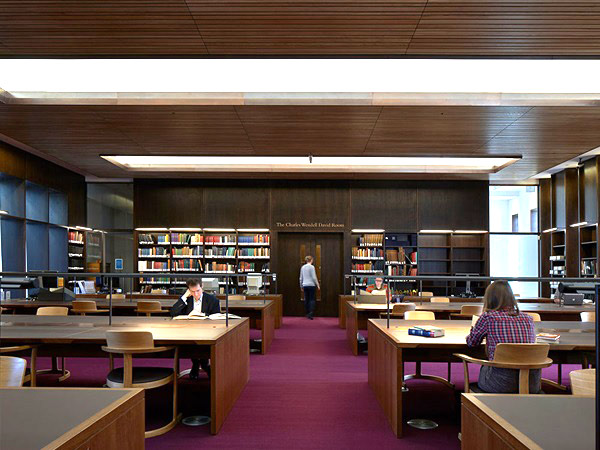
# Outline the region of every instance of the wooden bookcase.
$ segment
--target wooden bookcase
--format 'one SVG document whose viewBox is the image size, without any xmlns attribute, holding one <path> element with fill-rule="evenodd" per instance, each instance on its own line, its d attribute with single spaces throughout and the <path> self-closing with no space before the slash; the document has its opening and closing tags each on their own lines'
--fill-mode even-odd
<svg viewBox="0 0 600 450">
<path fill-rule="evenodd" d="M 597 276 L 598 258 L 598 242 L 597 238 L 598 232 L 598 224 L 593 224 L 579 227 L 579 261 L 580 275 L 583 277 L 588 277 L 593 278 Z"/>
<path fill-rule="evenodd" d="M 551 232 L 550 241 L 551 246 L 549 259 L 550 265 L 549 274 L 551 278 L 564 278 L 566 275 L 566 234 L 565 230 L 556 230 Z M 554 295 L 555 288 L 557 288 L 559 281 L 550 283 L 551 295 Z"/>
<path fill-rule="evenodd" d="M 386 232 L 384 242 L 385 268 L 385 275 L 392 276 L 404 276 L 417 275 L 418 260 L 417 233 L 395 232 Z M 395 282 L 393 285 L 394 294 L 403 294 L 407 295 L 414 294 L 417 287 L 416 281 Z"/>
<path fill-rule="evenodd" d="M 489 273 L 488 260 L 488 233 L 453 233 L 450 238 L 451 246 L 451 275 L 472 274 L 477 274 L 481 276 L 485 276 Z M 470 282 L 470 288 L 471 292 L 477 295 L 483 295 L 488 282 Z M 466 290 L 466 283 L 453 282 L 451 287 L 453 295 L 458 295 Z"/>
<path fill-rule="evenodd" d="M 418 233 L 418 275 L 432 275 L 447 276 L 451 275 L 451 233 Z M 444 281 L 424 281 L 422 284 L 422 291 L 430 291 L 437 295 L 450 295 L 450 286 L 448 282 Z"/>
</svg>

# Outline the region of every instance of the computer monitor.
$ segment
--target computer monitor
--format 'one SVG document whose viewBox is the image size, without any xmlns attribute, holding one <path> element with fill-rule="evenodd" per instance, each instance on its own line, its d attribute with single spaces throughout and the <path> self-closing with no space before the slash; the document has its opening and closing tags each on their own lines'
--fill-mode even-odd
<svg viewBox="0 0 600 450">
<path fill-rule="evenodd" d="M 217 293 L 219 289 L 218 278 L 204 278 L 202 281 L 202 289 L 205 291 L 210 292 Z"/>
<path fill-rule="evenodd" d="M 247 278 L 247 294 L 252 295 L 259 295 L 260 293 L 260 289 L 262 286 L 262 276 L 260 275 L 248 275 Z"/>
</svg>

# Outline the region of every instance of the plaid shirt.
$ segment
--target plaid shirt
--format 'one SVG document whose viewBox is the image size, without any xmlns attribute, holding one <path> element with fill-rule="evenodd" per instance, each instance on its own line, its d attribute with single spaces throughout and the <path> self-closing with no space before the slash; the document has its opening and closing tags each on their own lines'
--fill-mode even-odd
<svg viewBox="0 0 600 450">
<path fill-rule="evenodd" d="M 469 347 L 480 345 L 484 337 L 486 338 L 486 343 L 489 360 L 493 360 L 495 350 L 497 343 L 535 343 L 536 339 L 535 327 L 531 316 L 521 313 L 517 315 L 511 315 L 504 311 L 499 311 L 494 310 L 484 312 L 476 323 L 467 337 L 467 344 Z"/>
</svg>

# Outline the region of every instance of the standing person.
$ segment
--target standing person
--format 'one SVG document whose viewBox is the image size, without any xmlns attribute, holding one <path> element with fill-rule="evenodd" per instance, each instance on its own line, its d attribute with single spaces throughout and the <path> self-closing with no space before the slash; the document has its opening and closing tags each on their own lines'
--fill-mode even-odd
<svg viewBox="0 0 600 450">
<path fill-rule="evenodd" d="M 301 289 L 304 291 L 304 296 L 306 313 L 306 317 L 311 320 L 313 320 L 313 318 L 316 300 L 316 290 L 321 288 L 320 287 L 313 264 L 313 260 L 312 256 L 305 256 L 305 264 L 301 267 L 299 280 Z"/>
<path fill-rule="evenodd" d="M 187 315 L 193 311 L 200 312 L 207 316 L 216 313 L 220 313 L 220 302 L 215 296 L 208 293 L 204 293 L 202 287 L 200 280 L 193 278 L 186 281 L 187 289 L 180 299 L 171 307 L 170 314 L 172 318 L 179 315 Z M 191 379 L 198 379 L 200 366 L 210 377 L 210 369 L 209 360 L 205 358 L 199 359 L 192 358 L 192 367 L 189 375 Z"/>
<path fill-rule="evenodd" d="M 493 360 L 495 349 L 498 343 L 536 343 L 536 337 L 535 328 L 532 317 L 519 311 L 518 304 L 507 281 L 496 281 L 487 288 L 484 295 L 484 302 L 483 313 L 472 328 L 467 338 L 467 345 L 471 347 L 480 345 L 483 339 L 486 338 L 486 348 L 489 360 Z M 483 391 L 493 393 L 519 393 L 519 371 L 515 369 L 498 368 L 489 366 L 482 366 L 479 374 L 478 385 Z M 538 393 L 541 388 L 541 369 L 530 370 L 529 393 Z"/>
</svg>

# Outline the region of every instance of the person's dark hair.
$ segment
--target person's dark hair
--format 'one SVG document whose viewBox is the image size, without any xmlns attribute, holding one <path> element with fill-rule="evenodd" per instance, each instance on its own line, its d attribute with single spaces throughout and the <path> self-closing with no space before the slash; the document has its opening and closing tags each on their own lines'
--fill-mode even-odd
<svg viewBox="0 0 600 450">
<path fill-rule="evenodd" d="M 201 287 L 202 287 L 202 283 L 199 279 L 195 278 L 191 278 L 185 281 L 188 288 L 199 285 Z"/>
<path fill-rule="evenodd" d="M 496 281 L 487 287 L 484 296 L 484 311 L 497 310 L 502 310 L 508 312 L 508 314 L 515 315 L 519 314 L 519 309 L 517 301 L 513 293 L 512 289 L 507 281 Z"/>
<path fill-rule="evenodd" d="M 313 257 L 309 255 L 308 254 L 305 258 L 305 262 L 308 263 L 312 262 L 313 261 Z"/>
</svg>

